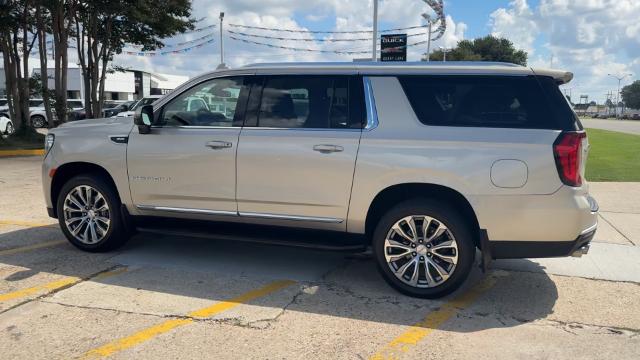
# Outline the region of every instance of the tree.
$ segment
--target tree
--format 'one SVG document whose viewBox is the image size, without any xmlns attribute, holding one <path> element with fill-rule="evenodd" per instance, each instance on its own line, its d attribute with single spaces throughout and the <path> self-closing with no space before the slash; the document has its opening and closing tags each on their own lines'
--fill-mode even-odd
<svg viewBox="0 0 640 360">
<path fill-rule="evenodd" d="M 471 40 L 461 40 L 454 49 L 447 51 L 446 58 L 447 61 L 493 61 L 513 63 L 526 66 L 528 55 L 526 51 L 516 49 L 511 41 L 507 39 L 494 37 L 490 35 L 484 37 Z M 442 50 L 437 50 L 431 54 L 430 61 L 441 61 L 445 58 Z"/>
<path fill-rule="evenodd" d="M 38 41 L 40 68 L 40 73 L 31 78 L 38 81 L 34 85 L 33 89 L 39 93 L 43 100 L 49 128 L 54 127 L 54 117 L 53 119 L 50 100 L 51 96 L 48 84 L 48 71 L 47 34 L 52 32 L 50 11 L 45 6 L 48 2 L 45 0 L 38 0 L 35 5 L 36 28 Z"/>
<path fill-rule="evenodd" d="M 29 86 L 29 58 L 37 37 L 34 27 L 33 18 L 33 0 L 8 0 L 0 3 L 0 50 L 3 56 L 9 112 L 15 126 L 17 136 L 27 136 L 36 132 L 29 126 L 29 97 L 30 93 Z"/>
<path fill-rule="evenodd" d="M 190 19 L 191 13 L 191 0 L 120 0 L 104 1 L 78 0 L 78 9 L 74 13 L 74 19 L 78 56 L 82 72 L 84 87 L 85 108 L 87 117 L 93 117 L 100 116 L 104 101 L 104 89 L 106 74 L 110 71 L 109 64 L 112 60 L 114 55 L 121 53 L 126 44 L 130 44 L 142 46 L 143 50 L 154 50 L 163 46 L 161 39 L 192 29 L 194 21 Z"/>
<path fill-rule="evenodd" d="M 622 99 L 626 106 L 633 109 L 640 109 L 640 79 L 631 84 L 623 87 L 621 91 L 622 95 Z"/>
</svg>

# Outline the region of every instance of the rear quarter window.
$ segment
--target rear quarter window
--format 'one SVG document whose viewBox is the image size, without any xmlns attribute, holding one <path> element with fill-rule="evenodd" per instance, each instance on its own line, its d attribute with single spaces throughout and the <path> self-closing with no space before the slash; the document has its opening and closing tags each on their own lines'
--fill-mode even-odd
<svg viewBox="0 0 640 360">
<path fill-rule="evenodd" d="M 424 125 L 437 126 L 544 129 L 553 129 L 564 130 L 571 126 L 575 127 L 575 119 L 567 114 L 566 109 L 552 109 L 550 95 L 546 94 L 542 84 L 533 76 L 402 76 L 398 78 L 417 117 Z M 545 83 L 545 87 L 551 85 L 556 88 L 546 90 L 559 92 L 557 85 Z M 568 107 L 567 103 L 560 105 L 556 101 L 553 106 Z"/>
</svg>

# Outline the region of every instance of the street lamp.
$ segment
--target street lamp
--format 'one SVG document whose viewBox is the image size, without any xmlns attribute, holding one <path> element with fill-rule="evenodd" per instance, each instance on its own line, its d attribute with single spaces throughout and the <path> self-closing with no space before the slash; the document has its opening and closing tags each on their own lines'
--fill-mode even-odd
<svg viewBox="0 0 640 360">
<path fill-rule="evenodd" d="M 615 117 L 618 118 L 618 108 L 620 101 L 620 89 L 621 81 L 627 77 L 632 76 L 634 75 L 630 73 L 627 74 L 622 75 L 624 76 L 617 76 L 612 74 L 608 74 L 608 76 L 615 77 L 618 81 L 618 88 L 616 96 L 615 113 Z"/>
<path fill-rule="evenodd" d="M 443 53 L 443 62 L 446 62 L 446 54 L 448 50 L 450 50 L 449 48 L 445 47 L 439 46 L 439 48 Z"/>
</svg>

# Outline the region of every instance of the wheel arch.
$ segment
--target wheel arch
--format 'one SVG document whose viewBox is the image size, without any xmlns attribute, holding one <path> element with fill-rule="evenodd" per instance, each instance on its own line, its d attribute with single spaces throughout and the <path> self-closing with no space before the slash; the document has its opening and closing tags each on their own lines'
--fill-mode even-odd
<svg viewBox="0 0 640 360">
<path fill-rule="evenodd" d="M 471 204 L 465 196 L 459 192 L 451 188 L 446 186 L 428 183 L 404 183 L 390 186 L 382 190 L 375 196 L 368 209 L 365 222 L 365 231 L 366 237 L 370 242 L 376 225 L 386 211 L 391 207 L 401 202 L 417 198 L 426 198 L 438 200 L 451 204 L 454 208 L 459 210 L 464 218 L 468 223 L 473 233 L 477 235 L 473 239 L 476 246 L 480 248 L 480 229 L 478 219 L 474 210 Z"/>
<path fill-rule="evenodd" d="M 93 163 L 85 162 L 69 162 L 71 163 L 66 163 L 58 167 L 55 172 L 51 185 L 51 201 L 53 205 L 53 211 L 55 216 L 57 217 L 57 209 L 56 204 L 62 188 L 68 180 L 76 176 L 86 174 L 94 174 L 99 176 L 114 188 L 116 194 L 119 198 L 120 196 L 118 189 L 114 180 L 107 170 L 101 166 Z"/>
</svg>

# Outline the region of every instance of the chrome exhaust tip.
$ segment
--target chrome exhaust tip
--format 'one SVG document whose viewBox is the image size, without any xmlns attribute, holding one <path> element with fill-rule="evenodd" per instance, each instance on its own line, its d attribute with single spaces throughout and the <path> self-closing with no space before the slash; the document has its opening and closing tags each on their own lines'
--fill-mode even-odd
<svg viewBox="0 0 640 360">
<path fill-rule="evenodd" d="M 573 257 L 579 258 L 588 253 L 590 246 L 589 244 L 586 244 L 574 251 L 571 255 Z"/>
</svg>

